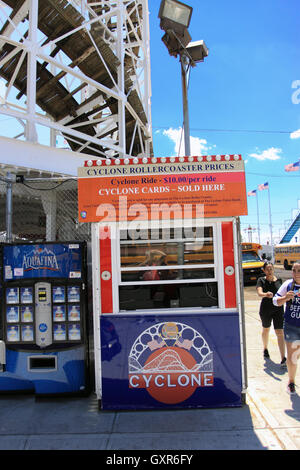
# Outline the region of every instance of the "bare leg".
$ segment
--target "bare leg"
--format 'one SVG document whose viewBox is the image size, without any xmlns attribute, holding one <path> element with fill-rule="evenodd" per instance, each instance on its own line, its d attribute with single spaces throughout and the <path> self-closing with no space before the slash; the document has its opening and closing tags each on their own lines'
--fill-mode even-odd
<svg viewBox="0 0 300 470">
<path fill-rule="evenodd" d="M 300 352 L 300 346 L 298 341 L 297 341 L 289 343 L 289 342 L 286 343 L 287 349 L 287 364 L 289 380 L 289 383 L 295 382 L 295 378 L 297 369 L 297 360 L 299 356 Z"/>
<path fill-rule="evenodd" d="M 275 329 L 275 332 L 277 336 L 277 340 L 279 349 L 281 356 L 281 358 L 282 360 L 285 356 L 285 343 L 284 338 L 283 329 Z"/>
<path fill-rule="evenodd" d="M 269 348 L 268 347 L 269 336 L 270 328 L 264 328 L 264 326 L 262 330 L 262 334 L 263 348 L 265 349 Z"/>
</svg>

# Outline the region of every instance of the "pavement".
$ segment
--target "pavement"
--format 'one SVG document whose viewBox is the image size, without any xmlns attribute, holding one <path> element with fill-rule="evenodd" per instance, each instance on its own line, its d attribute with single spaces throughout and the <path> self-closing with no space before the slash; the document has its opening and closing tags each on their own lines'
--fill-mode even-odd
<svg viewBox="0 0 300 470">
<path fill-rule="evenodd" d="M 159 451 L 160 456 L 177 450 L 189 455 L 201 450 L 300 450 L 300 386 L 297 394 L 291 397 L 286 391 L 288 373 L 280 368 L 280 360 L 275 333 L 271 329 L 269 348 L 270 360 L 262 359 L 261 326 L 258 314 L 259 301 L 245 298 L 246 336 L 248 383 L 246 402 L 242 407 L 213 409 L 146 411 L 125 411 L 111 412 L 99 410 L 98 403 L 95 394 L 82 398 L 56 398 L 37 400 L 31 395 L 0 396 L 0 451 L 20 450 L 24 451 L 53 450 L 92 450 L 105 451 L 106 458 L 117 458 L 124 450 L 137 452 L 142 450 Z M 126 463 L 125 461 L 109 463 Z"/>
</svg>

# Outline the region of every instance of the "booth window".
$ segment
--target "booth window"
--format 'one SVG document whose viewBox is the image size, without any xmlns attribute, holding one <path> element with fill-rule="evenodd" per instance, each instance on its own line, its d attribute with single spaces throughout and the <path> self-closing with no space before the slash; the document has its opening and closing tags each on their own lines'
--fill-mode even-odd
<svg viewBox="0 0 300 470">
<path fill-rule="evenodd" d="M 218 288 L 217 284 L 215 242 L 213 225 L 202 228 L 201 237 L 194 226 L 184 229 L 159 229 L 155 232 L 139 234 L 143 236 L 135 240 L 128 231 L 121 231 L 120 236 L 120 267 L 119 290 L 119 306 L 121 311 L 144 309 L 151 309 L 190 307 L 218 307 Z"/>
</svg>

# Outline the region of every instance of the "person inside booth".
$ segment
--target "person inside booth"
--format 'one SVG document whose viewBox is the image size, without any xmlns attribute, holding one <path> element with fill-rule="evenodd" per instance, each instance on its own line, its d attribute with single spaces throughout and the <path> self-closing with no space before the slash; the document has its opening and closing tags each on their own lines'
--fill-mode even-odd
<svg viewBox="0 0 300 470">
<path fill-rule="evenodd" d="M 159 250 L 151 250 L 146 253 L 146 259 L 143 265 L 146 266 L 157 266 L 158 269 L 152 269 L 144 273 L 142 277 L 142 281 L 168 280 L 177 279 L 178 271 L 173 270 L 159 269 L 160 267 L 168 265 L 167 260 L 167 254 Z M 164 307 L 170 307 L 171 300 L 175 300 L 179 298 L 179 294 L 177 286 L 170 284 L 164 285 L 153 285 L 151 288 L 151 299 L 156 303 L 162 303 Z"/>
<path fill-rule="evenodd" d="M 169 280 L 176 279 L 179 271 L 173 270 L 157 269 L 152 269 L 145 272 L 142 277 L 143 280 Z M 146 266 L 155 266 L 160 267 L 168 265 L 167 260 L 167 254 L 159 250 L 151 250 L 146 253 L 146 261 L 141 265 Z"/>
<path fill-rule="evenodd" d="M 167 255 L 163 252 L 159 250 L 150 250 L 146 252 L 146 257 L 145 261 L 140 265 L 143 266 L 161 266 L 162 260 L 166 265 L 165 260 Z M 160 276 L 159 271 L 155 269 L 150 269 L 152 270 L 146 271 L 144 272 L 142 276 L 142 280 L 145 281 L 161 280 Z"/>
</svg>

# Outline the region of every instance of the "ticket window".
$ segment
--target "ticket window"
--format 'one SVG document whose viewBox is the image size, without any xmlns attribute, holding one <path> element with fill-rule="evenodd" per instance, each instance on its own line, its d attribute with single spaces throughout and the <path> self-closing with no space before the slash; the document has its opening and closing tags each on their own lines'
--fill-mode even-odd
<svg viewBox="0 0 300 470">
<path fill-rule="evenodd" d="M 119 257 L 118 290 L 115 297 L 118 301 L 119 312 L 142 310 L 178 309 L 185 308 L 195 309 L 200 308 L 218 309 L 224 306 L 223 269 L 221 252 L 222 248 L 218 240 L 222 235 L 216 223 L 210 223 L 200 229 L 195 226 L 159 229 L 141 233 L 137 239 L 132 239 L 132 233 L 125 230 L 120 232 L 119 247 Z"/>
<path fill-rule="evenodd" d="M 236 273 L 238 269 L 237 257 L 235 253 L 234 242 L 236 232 L 234 219 L 215 221 L 205 221 L 205 226 L 200 228 L 193 225 L 188 226 L 177 220 L 177 226 L 145 230 L 137 232 L 119 229 L 117 224 L 100 230 L 95 228 L 93 234 L 104 230 L 106 235 L 99 238 L 100 284 L 101 312 L 105 314 L 114 313 L 144 311 L 149 313 L 169 309 L 181 311 L 181 309 L 219 311 L 224 309 L 237 307 L 237 296 Z"/>
</svg>

